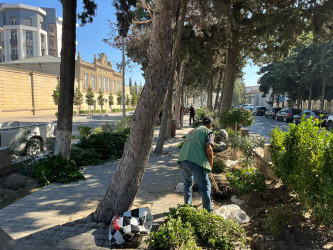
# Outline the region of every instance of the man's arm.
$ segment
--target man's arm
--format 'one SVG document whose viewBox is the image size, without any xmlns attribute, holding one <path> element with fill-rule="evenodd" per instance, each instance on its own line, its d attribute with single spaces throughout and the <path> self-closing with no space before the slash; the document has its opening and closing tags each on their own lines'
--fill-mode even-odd
<svg viewBox="0 0 333 250">
<path fill-rule="evenodd" d="M 209 161 L 209 163 L 212 169 L 213 165 L 213 149 L 212 145 L 208 142 L 206 142 L 206 155 Z"/>
</svg>

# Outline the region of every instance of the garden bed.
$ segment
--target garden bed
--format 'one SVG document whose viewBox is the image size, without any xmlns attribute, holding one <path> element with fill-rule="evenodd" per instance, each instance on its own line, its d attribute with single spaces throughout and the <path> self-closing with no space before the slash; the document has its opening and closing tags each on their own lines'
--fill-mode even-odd
<svg viewBox="0 0 333 250">
<path fill-rule="evenodd" d="M 247 242 L 251 249 L 332 249 L 333 245 L 333 232 L 331 226 L 321 224 L 317 221 L 312 219 L 308 213 L 303 213 L 302 208 L 297 198 L 280 180 L 266 181 L 266 191 L 253 191 L 249 193 L 241 195 L 237 195 L 237 198 L 247 202 L 239 207 L 249 215 L 251 219 L 249 223 L 243 225 L 246 232 Z M 231 204 L 230 197 L 234 194 L 229 185 L 225 173 L 213 174 L 220 189 L 225 191 L 227 195 L 227 199 L 223 200 L 217 199 L 213 196 L 214 210 L 223 205 Z M 229 149 L 223 152 L 216 154 L 216 157 L 225 161 L 233 156 L 233 149 Z M 241 151 L 236 151 L 237 158 L 241 157 Z M 241 169 L 241 165 L 236 165 L 231 168 Z"/>
</svg>

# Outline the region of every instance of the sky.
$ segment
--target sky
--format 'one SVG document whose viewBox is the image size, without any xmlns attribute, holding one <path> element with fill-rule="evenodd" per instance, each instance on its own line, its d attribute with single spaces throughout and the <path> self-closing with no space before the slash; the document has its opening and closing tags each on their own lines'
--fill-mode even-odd
<svg viewBox="0 0 333 250">
<path fill-rule="evenodd" d="M 77 35 L 77 52 L 80 52 L 82 60 L 89 62 L 93 62 L 94 54 L 104 53 L 107 55 L 107 59 L 112 61 L 113 68 L 117 70 L 116 65 L 121 63 L 122 57 L 122 51 L 111 47 L 102 40 L 107 38 L 110 31 L 108 19 L 111 23 L 116 23 L 115 9 L 112 5 L 113 0 L 95 0 L 98 6 L 97 7 L 96 15 L 93 23 L 89 23 L 84 26 L 80 26 L 80 22 L 78 20 Z M 58 17 L 62 17 L 62 6 L 59 0 L 8 0 L 2 2 L 10 4 L 15 4 L 19 3 L 39 7 L 55 8 Z M 144 83 L 143 73 L 140 69 L 140 65 L 133 64 L 125 69 L 125 81 L 127 86 L 130 78 L 132 79 L 132 83 L 137 82 L 137 84 Z M 244 68 L 244 81 L 246 86 L 252 86 L 257 85 L 257 80 L 259 76 L 255 73 L 260 69 L 250 63 Z M 83 8 L 82 0 L 78 0 L 78 12 L 81 12 Z"/>
</svg>

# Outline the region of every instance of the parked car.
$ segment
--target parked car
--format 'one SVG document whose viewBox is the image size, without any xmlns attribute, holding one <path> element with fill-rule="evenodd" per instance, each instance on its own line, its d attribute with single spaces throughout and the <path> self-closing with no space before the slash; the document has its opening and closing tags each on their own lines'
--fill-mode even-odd
<svg viewBox="0 0 333 250">
<path fill-rule="evenodd" d="M 258 116 L 259 115 L 264 115 L 267 109 L 266 107 L 262 106 L 256 106 L 254 111 L 254 115 Z"/>
<path fill-rule="evenodd" d="M 271 107 L 267 109 L 265 113 L 265 117 L 267 118 L 271 117 L 269 118 L 275 119 L 276 113 L 280 111 L 282 108 L 275 107 Z"/>
<path fill-rule="evenodd" d="M 316 115 L 316 113 L 310 110 L 305 110 L 303 111 L 299 114 L 298 115 L 294 115 L 293 119 L 293 123 L 295 124 L 299 124 L 303 118 L 304 116 L 306 120 L 307 119 L 311 119 L 315 120 L 320 118 L 320 116 Z"/>
<path fill-rule="evenodd" d="M 255 110 L 254 106 L 243 106 L 244 109 L 248 109 L 253 115 L 253 113 Z"/>
<path fill-rule="evenodd" d="M 330 131 L 333 129 L 333 115 L 331 115 L 329 116 L 328 117 L 326 122 L 327 130 Z"/>
<path fill-rule="evenodd" d="M 293 117 L 296 115 L 299 115 L 302 111 L 298 109 L 294 109 L 284 108 L 278 112 L 276 113 L 275 120 L 283 120 L 284 122 L 293 121 Z"/>
</svg>

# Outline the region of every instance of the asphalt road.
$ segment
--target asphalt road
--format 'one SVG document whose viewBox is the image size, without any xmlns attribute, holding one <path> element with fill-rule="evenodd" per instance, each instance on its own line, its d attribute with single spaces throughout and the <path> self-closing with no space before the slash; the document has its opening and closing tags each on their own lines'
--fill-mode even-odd
<svg viewBox="0 0 333 250">
<path fill-rule="evenodd" d="M 273 119 L 269 118 L 265 118 L 265 116 L 254 116 L 254 126 L 253 124 L 250 128 L 249 126 L 250 133 L 258 134 L 264 137 L 268 137 L 270 138 L 269 134 L 271 131 L 271 130 L 276 128 L 277 127 L 278 127 L 284 131 L 288 130 L 289 125 L 290 124 L 282 121 L 276 121 Z"/>
</svg>

